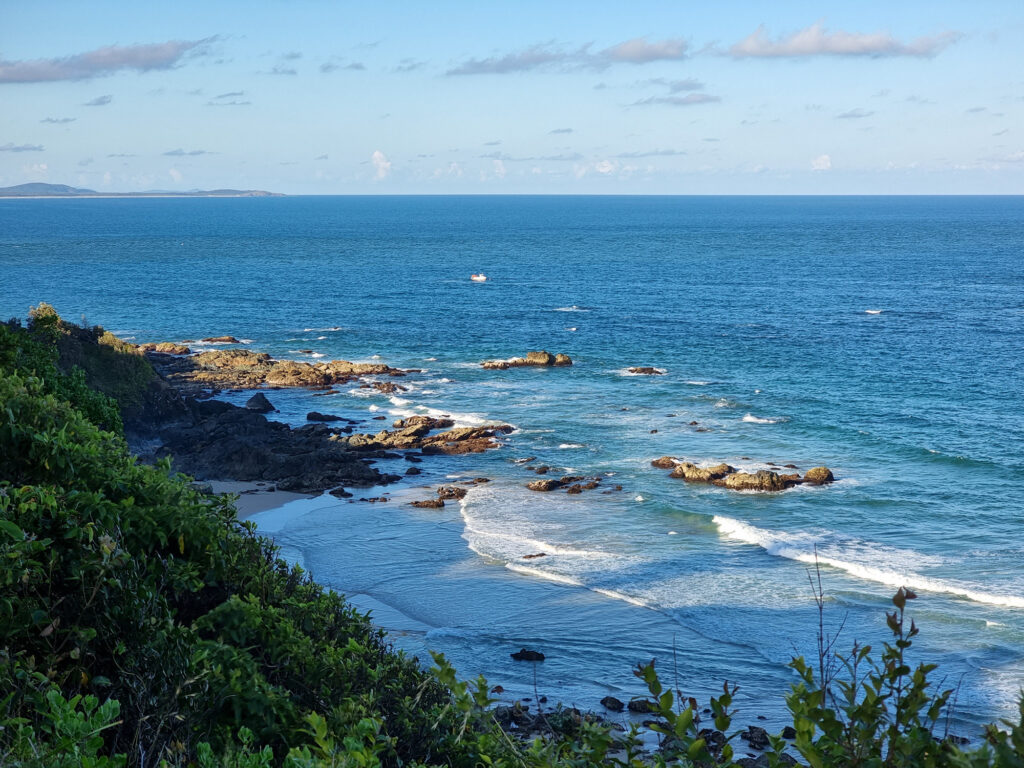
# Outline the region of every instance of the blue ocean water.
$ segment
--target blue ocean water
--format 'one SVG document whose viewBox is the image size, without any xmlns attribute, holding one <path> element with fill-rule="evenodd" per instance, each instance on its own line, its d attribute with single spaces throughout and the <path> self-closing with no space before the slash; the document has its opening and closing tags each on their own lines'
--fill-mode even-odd
<svg viewBox="0 0 1024 768">
<path fill-rule="evenodd" d="M 356 415 L 449 412 L 465 423 L 504 420 L 518 427 L 500 452 L 425 462 L 424 482 L 462 474 L 493 478 L 440 519 L 395 504 L 385 511 L 327 501 L 274 531 L 323 580 L 411 619 L 403 634 L 448 651 L 466 673 L 515 674 L 496 660 L 511 641 L 551 642 L 550 691 L 592 707 L 603 691 L 629 691 L 629 666 L 674 646 L 691 690 L 715 690 L 724 674 L 741 683 L 751 709 L 775 717 L 793 653 L 812 653 L 817 620 L 807 570 L 818 556 L 832 628 L 844 623 L 839 647 L 886 639 L 884 613 L 897 586 L 914 588 L 918 659 L 939 662 L 947 685 L 958 685 L 957 718 L 966 727 L 1010 713 L 1024 681 L 1024 415 L 1024 199 L 1002 197 L 292 197 L 258 199 L 0 200 L 0 316 L 22 316 L 39 300 L 140 342 L 233 334 L 278 357 L 371 360 L 425 370 L 409 378 L 410 390 L 390 397 L 360 389 L 323 399 L 306 392 L 274 393 L 286 418 L 297 423 L 312 408 Z M 828 465 L 839 480 L 832 486 L 758 495 L 683 484 L 648 464 L 661 455 L 747 467 Z M 619 493 L 537 494 L 523 488 L 534 477 L 511 459 L 526 457 L 580 474 L 603 474 Z M 524 354 L 533 348 L 571 354 L 570 369 L 483 371 L 478 361 Z M 657 366 L 662 376 L 628 376 L 630 366 Z"/>
</svg>

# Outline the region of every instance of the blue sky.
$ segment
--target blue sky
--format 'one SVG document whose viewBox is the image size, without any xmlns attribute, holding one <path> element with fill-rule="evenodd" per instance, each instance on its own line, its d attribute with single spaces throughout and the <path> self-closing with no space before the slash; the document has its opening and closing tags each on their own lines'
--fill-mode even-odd
<svg viewBox="0 0 1024 768">
<path fill-rule="evenodd" d="M 235 187 L 303 194 L 475 193 L 681 194 L 1024 193 L 1024 2 L 643 2 L 258 2 L 0 2 L 0 186 L 39 180 L 114 191 Z"/>
</svg>

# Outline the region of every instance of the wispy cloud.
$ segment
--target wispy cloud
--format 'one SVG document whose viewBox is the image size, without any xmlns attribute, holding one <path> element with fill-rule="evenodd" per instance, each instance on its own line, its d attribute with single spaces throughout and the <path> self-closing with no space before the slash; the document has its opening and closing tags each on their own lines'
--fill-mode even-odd
<svg viewBox="0 0 1024 768">
<path fill-rule="evenodd" d="M 287 61 L 291 61 L 298 60 L 303 58 L 303 53 L 296 51 L 291 51 L 283 54 L 281 58 Z"/>
<path fill-rule="evenodd" d="M 107 155 L 107 158 L 133 158 L 137 156 L 137 155 L 129 153 L 113 153 Z"/>
<path fill-rule="evenodd" d="M 963 36 L 958 32 L 947 32 L 932 36 L 924 36 L 903 43 L 888 32 L 864 33 L 853 33 L 840 30 L 832 32 L 826 30 L 820 21 L 789 35 L 773 39 L 768 36 L 764 25 L 759 26 L 752 34 L 730 47 L 728 53 L 736 58 L 757 57 L 799 57 L 828 55 L 836 56 L 889 57 L 896 56 L 933 57 Z"/>
<path fill-rule="evenodd" d="M 276 65 L 266 73 L 272 75 L 295 76 L 298 74 L 297 70 L 293 68 L 280 65 Z"/>
<path fill-rule="evenodd" d="M 204 150 L 193 150 L 187 151 L 180 148 L 179 148 L 161 153 L 165 156 L 174 157 L 197 156 L 209 154 L 213 154 L 214 153 Z"/>
<path fill-rule="evenodd" d="M 538 162 L 542 161 L 555 162 L 576 162 L 583 159 L 583 155 L 579 153 L 565 153 L 542 156 L 535 156 L 519 157 L 497 152 L 493 152 L 480 155 L 480 158 L 498 160 L 505 162 Z"/>
<path fill-rule="evenodd" d="M 65 124 L 76 121 L 76 118 L 70 117 L 62 117 L 60 118 L 48 117 L 40 120 L 41 123 L 50 124 Z"/>
<path fill-rule="evenodd" d="M 216 100 L 227 99 L 231 99 L 245 96 L 245 91 L 234 91 L 230 92 L 226 92 L 213 97 Z"/>
<path fill-rule="evenodd" d="M 391 70 L 396 73 L 405 73 L 414 71 L 425 66 L 427 62 L 409 58 L 405 58 Z"/>
<path fill-rule="evenodd" d="M 552 135 L 561 134 L 569 134 L 573 133 L 574 129 L 569 127 L 560 128 L 553 129 L 548 133 Z"/>
<path fill-rule="evenodd" d="M 0 60 L 0 83 L 31 83 L 70 80 L 84 80 L 113 74 L 125 70 L 144 72 L 174 68 L 188 58 L 205 54 L 210 44 L 218 38 L 211 37 L 193 41 L 174 41 L 126 46 L 115 45 L 107 46 L 83 53 L 60 57 L 15 61 Z"/>
<path fill-rule="evenodd" d="M 248 100 L 241 100 L 246 96 L 246 91 L 234 91 L 224 93 L 214 96 L 211 100 L 207 102 L 207 106 L 244 106 L 251 105 L 252 102 Z"/>
<path fill-rule="evenodd" d="M 360 62 L 353 62 L 346 64 L 335 62 L 326 62 L 320 65 L 319 71 L 326 74 L 340 70 L 358 71 L 362 71 L 366 69 L 365 65 Z"/>
<path fill-rule="evenodd" d="M 671 149 L 655 149 L 647 151 L 639 151 L 620 153 L 615 157 L 626 159 L 630 159 L 652 157 L 660 157 L 686 155 L 686 151 Z"/>
<path fill-rule="evenodd" d="M 112 95 L 106 94 L 97 97 L 83 104 L 83 106 L 98 107 L 110 104 L 112 100 Z"/>
<path fill-rule="evenodd" d="M 447 71 L 447 75 L 503 74 L 529 71 L 541 69 L 562 70 L 587 69 L 602 70 L 616 64 L 629 64 L 640 65 L 658 61 L 686 59 L 688 46 L 682 38 L 651 41 L 644 37 L 637 37 L 595 52 L 591 50 L 592 44 L 588 43 L 574 50 L 566 50 L 550 42 L 536 44 L 522 50 L 481 59 L 477 58 L 470 59 Z"/>
<path fill-rule="evenodd" d="M 696 79 L 692 78 L 670 80 L 665 78 L 652 78 L 641 82 L 642 85 L 654 85 L 667 87 L 670 93 L 675 93 L 691 91 L 698 91 L 704 88 L 704 83 Z"/>
<path fill-rule="evenodd" d="M 875 114 L 875 111 L 867 110 L 860 108 L 855 108 L 836 115 L 837 119 L 860 119 L 869 117 Z"/>
<path fill-rule="evenodd" d="M 12 152 L 16 153 L 29 152 L 39 152 L 44 151 L 45 147 L 41 145 L 27 144 L 16 145 L 12 143 L 7 143 L 7 144 L 0 146 L 0 152 Z"/>
<path fill-rule="evenodd" d="M 325 161 L 329 159 L 329 156 L 326 154 L 322 154 L 313 159 L 317 161 Z"/>
<path fill-rule="evenodd" d="M 685 96 L 672 96 L 650 97 L 633 102 L 632 106 L 668 105 L 669 106 L 684 107 L 702 104 L 713 103 L 721 101 L 720 97 L 704 93 L 691 93 Z"/>
<path fill-rule="evenodd" d="M 820 172 L 829 171 L 832 169 L 832 162 L 829 154 L 823 154 L 818 156 L 811 161 L 811 170 Z"/>
</svg>

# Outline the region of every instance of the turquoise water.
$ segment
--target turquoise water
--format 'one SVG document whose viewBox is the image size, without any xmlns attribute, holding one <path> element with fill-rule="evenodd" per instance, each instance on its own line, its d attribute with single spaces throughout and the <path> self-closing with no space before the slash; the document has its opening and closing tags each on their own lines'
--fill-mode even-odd
<svg viewBox="0 0 1024 768">
<path fill-rule="evenodd" d="M 806 569 L 818 553 L 832 627 L 846 620 L 840 646 L 883 640 L 886 601 L 901 583 L 917 590 L 918 659 L 940 662 L 948 685 L 959 684 L 958 717 L 966 726 L 1009 713 L 1024 680 L 1024 423 L 1020 401 L 1024 355 L 1024 202 L 1019 198 L 614 198 L 550 197 L 298 198 L 0 201 L 0 316 L 22 316 L 38 300 L 141 342 L 233 334 L 279 357 L 369 359 L 426 370 L 409 378 L 410 391 L 391 397 L 356 390 L 331 398 L 274 392 L 285 418 L 297 422 L 313 408 L 358 416 L 444 411 L 469 424 L 501 419 L 518 427 L 501 452 L 425 462 L 425 482 L 460 473 L 494 478 L 438 519 L 393 504 L 387 511 L 326 501 L 278 534 L 320 578 L 416 619 L 404 635 L 450 652 L 463 670 L 513 675 L 499 658 L 512 641 L 557 642 L 548 687 L 593 707 L 591 696 L 628 688 L 630 666 L 675 644 L 692 690 L 714 690 L 724 674 L 740 682 L 751 706 L 774 718 L 793 652 L 811 653 L 817 621 Z M 767 496 L 687 485 L 648 465 L 665 455 L 757 469 L 769 463 L 831 466 L 839 482 Z M 510 459 L 528 456 L 623 486 L 622 493 L 536 494 L 522 487 L 532 476 Z M 574 357 L 571 369 L 482 371 L 476 363 L 542 348 Z M 663 377 L 629 376 L 624 369 L 643 364 L 665 369 Z M 360 550 L 353 529 L 378 543 Z M 468 275 L 483 271 L 490 280 L 473 284 Z"/>
</svg>

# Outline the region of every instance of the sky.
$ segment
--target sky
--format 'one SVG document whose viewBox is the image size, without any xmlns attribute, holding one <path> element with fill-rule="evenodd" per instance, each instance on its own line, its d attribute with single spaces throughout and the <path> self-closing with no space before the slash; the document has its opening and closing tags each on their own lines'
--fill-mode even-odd
<svg viewBox="0 0 1024 768">
<path fill-rule="evenodd" d="M 39 181 L 109 191 L 259 189 L 294 194 L 1024 194 L 1024 1 L 698 2 L 683 1 L 355 2 L 234 0 L 118 2 L 0 0 L 0 186 Z"/>
</svg>

